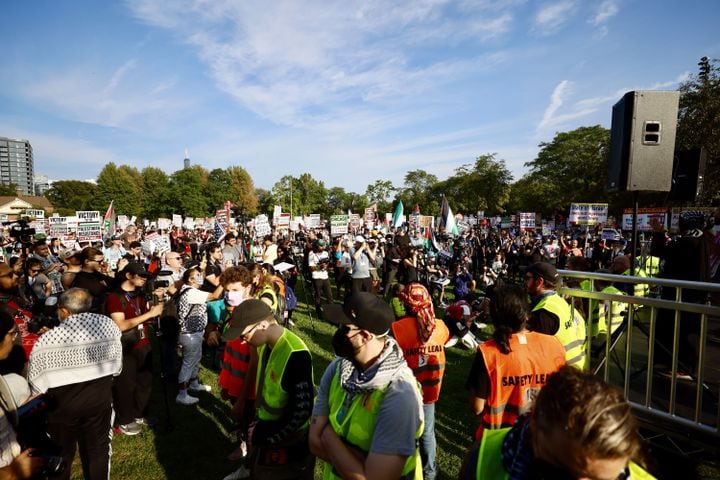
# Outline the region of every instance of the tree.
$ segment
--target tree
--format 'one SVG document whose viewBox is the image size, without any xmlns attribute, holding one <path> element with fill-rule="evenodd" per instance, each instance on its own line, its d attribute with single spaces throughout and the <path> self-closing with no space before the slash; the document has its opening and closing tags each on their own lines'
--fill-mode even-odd
<svg viewBox="0 0 720 480">
<path fill-rule="evenodd" d="M 387 212 L 391 211 L 392 207 L 391 201 L 398 189 L 394 186 L 391 181 L 378 179 L 372 184 L 367 186 L 365 196 L 370 203 L 377 203 L 377 208 L 378 212 Z"/>
<path fill-rule="evenodd" d="M 700 73 L 692 76 L 678 88 L 681 92 L 676 145 L 676 150 L 704 148 L 706 156 L 706 167 L 704 177 L 703 190 L 698 200 L 700 204 L 715 205 L 720 201 L 720 191 L 717 187 L 720 183 L 720 63 L 716 60 L 710 60 L 705 57 L 700 63 Z"/>
<path fill-rule="evenodd" d="M 205 216 L 211 213 L 206 201 L 205 194 L 205 185 L 203 182 L 203 171 L 196 168 L 180 169 L 173 173 L 170 178 L 169 187 L 169 206 L 170 213 L 179 214 L 196 218 Z"/>
<path fill-rule="evenodd" d="M 166 173 L 157 167 L 146 167 L 141 171 L 144 202 L 143 215 L 149 219 L 154 219 L 169 215 L 169 204 L 168 199 L 169 191 L 169 179 Z"/>
<path fill-rule="evenodd" d="M 135 167 L 122 166 L 118 168 L 113 162 L 109 162 L 100 172 L 97 179 L 97 192 L 94 203 L 94 209 L 104 212 L 112 200 L 114 203 L 115 211 L 121 214 L 132 215 L 140 215 L 143 209 L 142 198 L 142 177 Z"/>
<path fill-rule="evenodd" d="M 0 184 L 0 196 L 17 196 L 17 186 L 14 182 L 9 184 Z"/>
<path fill-rule="evenodd" d="M 536 207 L 532 210 L 547 214 L 557 211 L 566 211 L 572 202 L 606 202 L 608 197 L 605 190 L 607 178 L 609 141 L 609 130 L 597 125 L 590 127 L 581 127 L 572 131 L 557 133 L 552 142 L 541 142 L 537 158 L 525 164 L 531 171 L 526 175 L 532 182 L 543 187 L 536 193 Z"/>
<path fill-rule="evenodd" d="M 495 159 L 496 154 L 487 154 L 477 157 L 474 164 L 465 164 L 455 170 L 455 175 L 438 184 L 434 189 L 438 193 L 446 195 L 454 211 L 472 213 L 482 210 L 492 213 L 498 213 L 503 211 L 509 199 L 510 187 L 512 180 L 512 176 L 504 161 Z"/>
<path fill-rule="evenodd" d="M 230 166 L 227 171 L 230 181 L 230 200 L 243 209 L 246 214 L 253 215 L 258 211 L 258 198 L 255 194 L 255 188 L 252 178 L 244 168 L 239 166 Z"/>
<path fill-rule="evenodd" d="M 433 194 L 433 189 L 438 183 L 438 177 L 423 170 L 414 170 L 406 173 L 404 180 L 404 187 L 401 192 L 395 200 L 396 204 L 398 200 L 402 200 L 406 210 L 412 209 L 415 205 L 419 205 L 421 212 L 435 214 L 439 212 L 439 198 L 435 198 Z"/>
<path fill-rule="evenodd" d="M 206 202 L 208 211 L 214 211 L 223 207 L 225 201 L 232 201 L 236 203 L 231 194 L 232 186 L 232 180 L 227 170 L 218 168 L 209 172 L 207 183 L 205 187 Z"/>
<path fill-rule="evenodd" d="M 97 194 L 97 185 L 90 182 L 74 180 L 62 180 L 60 181 L 55 181 L 45 195 L 50 201 L 60 215 L 74 215 L 75 211 L 93 209 L 93 202 Z"/>
</svg>

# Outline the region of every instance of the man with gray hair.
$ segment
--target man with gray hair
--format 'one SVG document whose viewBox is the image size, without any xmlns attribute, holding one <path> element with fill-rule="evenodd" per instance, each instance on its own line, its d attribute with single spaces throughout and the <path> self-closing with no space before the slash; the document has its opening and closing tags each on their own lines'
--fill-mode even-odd
<svg viewBox="0 0 720 480">
<path fill-rule="evenodd" d="M 72 464 L 78 444 L 85 479 L 108 479 L 110 468 L 110 450 L 113 376 L 118 375 L 122 368 L 121 332 L 113 320 L 107 316 L 89 312 L 92 304 L 92 297 L 88 291 L 80 288 L 73 288 L 62 293 L 59 297 L 57 309 L 60 325 L 40 336 L 30 355 L 28 367 L 28 380 L 34 390 L 53 398 L 58 407 L 48 414 L 48 431 L 54 443 L 59 446 L 68 466 Z M 60 478 L 69 479 L 71 469 L 67 468 Z"/>
</svg>

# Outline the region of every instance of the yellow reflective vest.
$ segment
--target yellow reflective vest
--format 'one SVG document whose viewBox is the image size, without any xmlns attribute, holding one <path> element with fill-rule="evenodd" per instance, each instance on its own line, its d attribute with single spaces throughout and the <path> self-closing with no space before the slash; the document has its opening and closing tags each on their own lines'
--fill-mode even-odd
<svg viewBox="0 0 720 480">
<path fill-rule="evenodd" d="M 624 315 L 627 310 L 628 303 L 607 300 L 598 302 L 594 310 L 591 315 L 591 336 L 595 337 L 601 334 L 607 334 L 608 319 L 611 326 L 610 331 L 612 335 L 621 326 L 624 319 Z M 602 289 L 600 292 L 619 295 L 625 295 L 625 293 L 611 285 Z M 611 306 L 608 312 L 608 305 Z"/>
<path fill-rule="evenodd" d="M 486 431 L 480 443 L 476 468 L 476 480 L 505 480 L 509 478 L 509 473 L 504 469 L 502 459 L 502 445 L 505 438 L 510 430 L 510 428 Z M 631 461 L 628 466 L 630 471 L 630 480 L 655 480 L 655 477 L 651 475 L 638 465 Z"/>
<path fill-rule="evenodd" d="M 571 309 L 567 302 L 557 294 L 553 292 L 552 294 L 543 296 L 531 311 L 538 311 L 544 309 L 558 317 L 559 321 L 559 328 L 555 335 L 565 348 L 567 365 L 572 365 L 584 371 L 588 366 L 585 343 L 587 338 L 586 327 L 585 322 L 580 313 L 576 310 Z"/>
<path fill-rule="evenodd" d="M 289 393 L 282 388 L 282 376 L 289 358 L 291 354 L 297 351 L 309 351 L 307 347 L 299 337 L 285 328 L 283 333 L 265 359 L 268 346 L 264 345 L 258 348 L 258 362 L 256 381 L 257 394 L 256 399 L 257 416 L 261 420 L 271 421 L 280 419 L 287 405 Z M 303 427 L 309 426 L 309 419 Z"/>
<path fill-rule="evenodd" d="M 342 387 L 340 380 L 339 361 L 328 392 L 329 414 L 329 422 L 336 434 L 346 442 L 360 449 L 369 453 L 380 407 L 389 386 L 370 392 L 356 394 L 348 400 L 348 394 Z M 418 449 L 416 448 L 415 454 L 407 458 L 400 479 L 405 480 L 423 480 L 422 465 Z M 323 480 L 337 480 L 341 478 L 330 463 L 324 462 Z M 418 385 L 412 373 L 408 368 L 406 381 L 414 385 Z M 422 424 L 416 434 L 416 441 L 420 439 L 423 429 Z"/>
</svg>

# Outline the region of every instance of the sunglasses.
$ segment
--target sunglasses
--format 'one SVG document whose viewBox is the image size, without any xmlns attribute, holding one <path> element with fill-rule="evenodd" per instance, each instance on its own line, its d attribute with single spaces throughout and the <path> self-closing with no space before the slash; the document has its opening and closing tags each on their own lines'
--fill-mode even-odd
<svg viewBox="0 0 720 480">
<path fill-rule="evenodd" d="M 254 325 L 248 330 L 249 331 L 240 334 L 239 337 L 241 340 L 246 341 L 247 341 L 247 337 L 259 326 L 259 323 L 258 323 Z"/>
</svg>

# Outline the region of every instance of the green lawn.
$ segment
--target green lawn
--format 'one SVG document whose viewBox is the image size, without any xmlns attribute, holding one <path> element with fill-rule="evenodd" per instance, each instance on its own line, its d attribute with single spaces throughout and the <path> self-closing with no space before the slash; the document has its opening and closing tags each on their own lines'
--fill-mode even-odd
<svg viewBox="0 0 720 480">
<path fill-rule="evenodd" d="M 142 434 L 132 437 L 116 435 L 112 442 L 113 454 L 111 478 L 136 480 L 157 479 L 219 480 L 239 466 L 225 458 L 234 448 L 229 437 L 234 424 L 229 417 L 229 405 L 220 399 L 217 384 L 217 373 L 203 365 L 200 376 L 203 382 L 213 386 L 213 392 L 201 394 L 199 403 L 189 407 L 175 404 L 176 387 L 172 385 L 165 386 L 157 377 L 152 398 L 152 412 L 161 422 L 153 429 L 145 429 Z M 457 479 L 464 452 L 470 443 L 476 424 L 470 413 L 464 386 L 474 353 L 459 347 L 447 349 L 447 365 L 445 379 L 440 399 L 436 407 L 436 432 L 438 444 L 439 479 Z M 296 324 L 295 330 L 307 344 L 313 356 L 316 383 L 333 357 L 330 341 L 334 327 L 316 318 L 312 322 L 304 302 L 305 298 L 301 288 L 298 293 L 299 304 L 293 318 Z M 684 478 L 720 478 L 719 459 L 701 453 L 690 458 L 655 449 L 655 457 L 661 464 L 662 478 L 677 478 L 676 474 L 669 474 L 668 467 L 674 465 L 674 469 L 685 472 Z M 73 468 L 73 479 L 82 479 L 81 467 L 77 458 Z M 156 371 L 159 371 L 158 348 L 154 351 Z M 170 423 L 166 418 L 165 397 L 169 406 Z M 315 474 L 319 479 L 319 468 Z M 313 318 L 316 312 L 311 308 Z"/>
<path fill-rule="evenodd" d="M 229 417 L 229 404 L 220 399 L 217 384 L 217 373 L 203 365 L 200 376 L 203 382 L 213 386 L 212 393 L 200 394 L 200 403 L 189 407 L 175 404 L 176 388 L 172 385 L 164 386 L 158 377 L 155 383 L 152 400 L 152 412 L 161 422 L 153 429 L 146 429 L 139 435 L 131 437 L 116 434 L 112 443 L 113 453 L 111 479 L 170 479 L 219 480 L 239 466 L 225 458 L 233 449 L 230 436 L 233 424 Z M 447 370 L 440 400 L 436 408 L 436 428 L 438 443 L 438 461 L 441 479 L 457 478 L 464 451 L 469 444 L 475 424 L 469 409 L 464 385 L 473 353 L 455 346 L 447 351 Z M 293 316 L 296 326 L 294 330 L 302 337 L 312 352 L 316 383 L 334 356 L 330 343 L 334 327 L 316 318 L 312 322 L 304 303 L 305 297 L 300 289 L 298 296 L 300 302 Z M 73 468 L 73 479 L 82 479 L 81 467 L 77 458 Z M 157 345 L 154 353 L 156 371 L 160 371 Z M 165 397 L 169 406 L 170 423 L 166 421 Z"/>
</svg>

